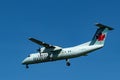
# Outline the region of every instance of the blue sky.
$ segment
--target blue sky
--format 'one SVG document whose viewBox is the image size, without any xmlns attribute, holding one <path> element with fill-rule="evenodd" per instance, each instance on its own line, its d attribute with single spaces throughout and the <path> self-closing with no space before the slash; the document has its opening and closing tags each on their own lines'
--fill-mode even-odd
<svg viewBox="0 0 120 80">
<path fill-rule="evenodd" d="M 22 0 L 18 1 L 14 0 L 5 0 L 0 2 L 0 46 L 0 55 L 1 53 L 0 60 L 0 80 L 36 80 L 40 79 L 43 80 L 85 80 L 120 80 L 120 55 L 119 45 L 120 37 L 119 39 L 120 29 L 119 27 L 120 23 L 120 1 L 118 0 L 109 0 L 111 1 L 105 0 L 32 0 Z M 33 43 L 28 40 L 28 37 L 33 37 L 54 45 L 57 45 L 63 47 L 67 47 L 77 45 L 87 41 L 91 40 L 92 37 L 96 30 L 96 27 L 93 25 L 97 22 L 98 22 L 109 25 L 115 28 L 115 30 L 110 32 L 109 33 L 106 41 L 105 46 L 103 49 L 93 52 L 86 57 L 77 58 L 73 59 L 70 60 L 72 65 L 70 67 L 66 67 L 65 64 L 65 60 L 47 63 L 32 65 L 29 66 L 31 67 L 27 70 L 26 71 L 25 66 L 21 65 L 21 61 L 29 54 L 35 52 L 36 52 L 36 50 L 39 46 Z"/>
</svg>

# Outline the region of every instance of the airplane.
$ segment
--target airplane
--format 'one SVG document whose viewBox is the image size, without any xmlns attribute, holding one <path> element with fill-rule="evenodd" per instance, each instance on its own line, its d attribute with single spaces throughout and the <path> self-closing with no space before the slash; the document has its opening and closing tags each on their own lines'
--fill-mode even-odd
<svg viewBox="0 0 120 80">
<path fill-rule="evenodd" d="M 41 46 L 44 46 L 40 49 L 38 49 L 38 52 L 30 54 L 31 55 L 27 55 L 29 56 L 25 58 L 22 62 L 23 65 L 26 65 L 26 68 L 29 68 L 29 66 L 27 65 L 40 63 L 47 62 L 48 62 L 60 60 L 66 60 L 66 65 L 69 66 L 71 65 L 69 60 L 70 58 L 74 58 L 82 56 L 87 56 L 88 54 L 89 53 L 102 48 L 104 45 L 108 30 L 109 31 L 114 29 L 110 27 L 102 24 L 101 23 L 97 23 L 96 25 L 98 28 L 91 41 L 89 41 L 80 45 L 75 46 L 66 48 L 64 48 L 57 46 L 51 45 L 47 43 L 41 41 L 34 38 L 29 38 L 29 40 Z"/>
</svg>

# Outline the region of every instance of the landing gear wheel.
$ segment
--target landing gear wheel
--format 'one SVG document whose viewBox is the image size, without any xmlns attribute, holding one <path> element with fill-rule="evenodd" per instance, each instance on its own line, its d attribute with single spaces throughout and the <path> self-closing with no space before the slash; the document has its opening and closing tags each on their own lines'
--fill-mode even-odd
<svg viewBox="0 0 120 80">
<path fill-rule="evenodd" d="M 66 66 L 70 66 L 71 65 L 69 61 L 68 63 L 67 61 Z"/>
<path fill-rule="evenodd" d="M 26 65 L 26 69 L 30 68 L 28 67 L 30 66 Z"/>
<path fill-rule="evenodd" d="M 66 66 L 70 66 L 70 64 L 69 59 L 66 59 Z"/>
</svg>

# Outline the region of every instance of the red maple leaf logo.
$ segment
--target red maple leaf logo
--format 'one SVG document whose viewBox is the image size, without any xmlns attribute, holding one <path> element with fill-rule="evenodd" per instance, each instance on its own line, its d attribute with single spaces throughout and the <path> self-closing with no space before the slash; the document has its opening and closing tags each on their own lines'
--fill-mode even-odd
<svg viewBox="0 0 120 80">
<path fill-rule="evenodd" d="M 99 41 L 103 41 L 105 37 L 105 34 L 100 33 L 97 37 L 98 42 Z"/>
</svg>

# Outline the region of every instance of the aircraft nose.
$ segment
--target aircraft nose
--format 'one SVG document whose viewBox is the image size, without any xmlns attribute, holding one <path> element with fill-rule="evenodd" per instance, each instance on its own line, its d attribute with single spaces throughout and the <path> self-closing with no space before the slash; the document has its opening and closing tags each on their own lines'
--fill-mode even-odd
<svg viewBox="0 0 120 80">
<path fill-rule="evenodd" d="M 29 61 L 28 57 L 27 59 L 26 57 L 22 62 L 23 65 L 28 63 Z"/>
</svg>

